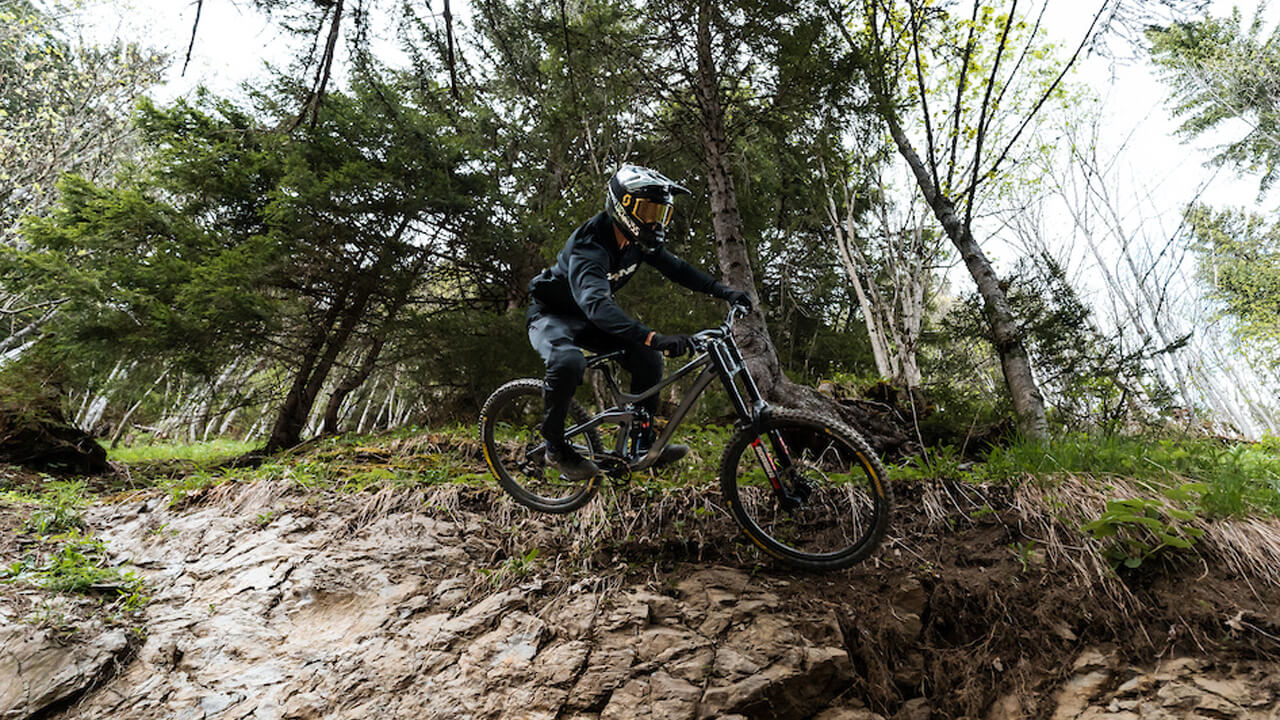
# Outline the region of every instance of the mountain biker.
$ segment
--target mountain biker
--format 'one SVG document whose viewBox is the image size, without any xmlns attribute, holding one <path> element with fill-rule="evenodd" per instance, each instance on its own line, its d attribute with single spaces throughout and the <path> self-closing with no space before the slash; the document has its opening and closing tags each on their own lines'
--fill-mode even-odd
<svg viewBox="0 0 1280 720">
<path fill-rule="evenodd" d="M 528 338 L 547 366 L 543 386 L 544 413 L 541 432 L 547 443 L 546 459 L 574 481 L 589 478 L 600 472 L 595 463 L 577 453 L 564 439 L 564 424 L 574 393 L 582 381 L 586 364 L 582 348 L 601 353 L 625 350 L 621 364 L 632 376 L 631 393 L 638 394 L 654 386 L 662 378 L 662 353 L 675 358 L 692 350 L 689 335 L 661 335 L 628 316 L 615 302 L 614 293 L 627 283 L 642 262 L 657 268 L 663 275 L 686 288 L 750 308 L 752 303 L 747 293 L 724 286 L 665 249 L 665 231 L 672 215 L 675 196 L 691 194 L 689 190 L 650 168 L 623 164 L 607 183 L 605 209 L 572 232 L 553 266 L 534 277 L 529 286 L 531 302 L 527 318 Z M 635 457 L 643 457 L 653 446 L 655 432 L 647 420 L 642 420 L 635 445 Z M 688 446 L 668 445 L 653 466 L 667 465 L 685 456 Z M 656 395 L 640 403 L 651 419 L 658 406 Z"/>
</svg>

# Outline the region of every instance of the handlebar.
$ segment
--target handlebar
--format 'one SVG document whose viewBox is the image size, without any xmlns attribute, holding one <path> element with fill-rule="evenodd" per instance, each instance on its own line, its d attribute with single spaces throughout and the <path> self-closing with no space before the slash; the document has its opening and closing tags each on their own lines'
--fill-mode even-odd
<svg viewBox="0 0 1280 720">
<path fill-rule="evenodd" d="M 731 304 L 725 320 L 719 327 L 706 329 L 698 332 L 690 337 L 696 350 L 700 352 L 705 351 L 708 341 L 722 338 L 727 336 L 731 333 L 735 322 L 738 318 L 745 317 L 750 311 L 741 305 Z"/>
</svg>

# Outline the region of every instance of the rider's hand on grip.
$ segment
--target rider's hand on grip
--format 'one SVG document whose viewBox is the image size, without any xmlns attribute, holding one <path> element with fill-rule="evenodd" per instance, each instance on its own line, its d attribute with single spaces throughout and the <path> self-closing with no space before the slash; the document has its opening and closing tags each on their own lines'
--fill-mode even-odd
<svg viewBox="0 0 1280 720">
<path fill-rule="evenodd" d="M 663 335 L 655 333 L 649 343 L 650 347 L 662 353 L 668 357 L 678 357 L 688 354 L 692 348 L 692 342 L 689 335 Z"/>
<path fill-rule="evenodd" d="M 724 299 L 731 305 L 740 307 L 749 313 L 754 307 L 749 295 L 745 292 L 738 290 L 730 290 Z"/>
</svg>

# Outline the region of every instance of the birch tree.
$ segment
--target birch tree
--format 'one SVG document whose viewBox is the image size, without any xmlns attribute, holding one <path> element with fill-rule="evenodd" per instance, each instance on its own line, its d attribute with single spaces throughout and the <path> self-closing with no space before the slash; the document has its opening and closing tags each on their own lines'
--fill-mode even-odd
<svg viewBox="0 0 1280 720">
<path fill-rule="evenodd" d="M 1038 15 L 1028 20 L 1018 13 L 1017 0 L 1005 6 L 975 1 L 967 18 L 926 0 L 886 3 L 868 1 L 861 4 L 855 18 L 838 14 L 835 18 L 851 52 L 859 57 L 873 106 L 885 124 L 898 151 L 911 170 L 921 194 L 968 269 L 982 299 L 984 312 L 1021 432 L 1028 437 L 1044 437 L 1047 431 L 1044 400 L 1005 288 L 975 233 L 974 219 L 980 204 L 1019 149 L 1026 127 L 1056 93 L 1064 76 L 1084 49 L 1108 7 L 1106 2 L 1099 8 L 1088 31 L 1068 60 L 1052 68 L 1042 46 Z"/>
<path fill-rule="evenodd" d="M 831 226 L 836 254 L 856 297 L 872 348 L 879 375 L 909 389 L 919 388 L 922 382 L 918 353 L 929 296 L 933 289 L 933 271 L 942 251 L 936 233 L 925 227 L 914 201 L 909 201 L 905 212 L 899 213 L 890 200 L 892 191 L 881 170 L 872 196 L 862 203 L 867 209 L 860 214 L 855 183 L 848 180 L 836 183 L 822 167 L 822 179 L 827 191 L 826 213 Z"/>
<path fill-rule="evenodd" d="M 1146 372 L 1132 378 L 1137 401 L 1156 411 L 1154 399 L 1172 393 L 1173 418 L 1191 427 L 1211 427 L 1255 437 L 1278 426 L 1273 385 L 1231 340 L 1229 326 L 1210 305 L 1197 279 L 1210 281 L 1213 273 L 1197 262 L 1196 251 L 1211 247 L 1195 241 L 1204 211 L 1170 215 L 1167 210 L 1183 202 L 1145 184 L 1153 181 L 1141 169 L 1131 175 L 1123 171 L 1126 143 L 1103 147 L 1103 131 L 1112 121 L 1098 109 L 1081 103 L 1063 119 L 1063 126 L 1052 130 L 1060 149 L 1036 163 L 1048 193 L 1038 206 L 1049 204 L 1057 210 L 1051 222 L 1039 212 L 1022 213 L 1033 225 L 1018 230 L 1028 252 L 1051 254 L 1064 266 L 1076 266 L 1079 285 L 1098 298 L 1094 305 L 1098 318 L 1105 318 L 1123 353 L 1141 363 Z"/>
</svg>

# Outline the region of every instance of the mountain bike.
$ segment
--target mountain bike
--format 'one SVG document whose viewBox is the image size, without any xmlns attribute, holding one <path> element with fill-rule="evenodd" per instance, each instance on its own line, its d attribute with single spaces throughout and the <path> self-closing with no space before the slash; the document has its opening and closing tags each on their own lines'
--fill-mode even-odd
<svg viewBox="0 0 1280 720">
<path fill-rule="evenodd" d="M 615 378 L 614 364 L 624 351 L 595 355 L 587 361 L 588 372 L 600 373 L 614 405 L 593 415 L 576 401 L 571 405 L 565 436 L 579 453 L 595 462 L 605 475 L 624 482 L 633 471 L 646 470 L 657 460 L 700 395 L 719 378 L 736 413 L 735 431 L 724 450 L 719 475 L 724 501 L 746 536 L 765 553 L 794 567 L 811 570 L 844 569 L 870 556 L 884 537 L 891 513 L 892 497 L 882 464 L 856 430 L 812 413 L 773 408 L 764 400 L 739 351 L 732 332 L 735 320 L 747 312 L 735 305 L 721 325 L 692 335 L 695 358 L 641 394 L 624 393 Z M 599 490 L 599 476 L 573 481 L 545 461 L 545 443 L 540 433 L 543 405 L 541 379 L 516 379 L 501 386 L 488 398 L 481 411 L 480 430 L 485 461 L 503 489 L 518 502 L 537 511 L 566 514 L 583 506 Z M 635 430 L 650 419 L 639 403 L 693 373 L 698 373 L 654 444 L 641 458 L 634 455 Z"/>
</svg>

